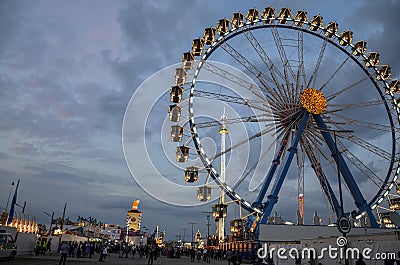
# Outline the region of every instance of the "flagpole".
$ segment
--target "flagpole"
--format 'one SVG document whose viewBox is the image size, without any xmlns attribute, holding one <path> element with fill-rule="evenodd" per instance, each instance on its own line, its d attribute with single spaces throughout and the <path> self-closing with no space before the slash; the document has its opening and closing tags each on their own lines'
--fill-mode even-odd
<svg viewBox="0 0 400 265">
<path fill-rule="evenodd" d="M 8 218 L 7 224 L 9 224 L 13 221 L 14 213 L 17 197 L 17 193 L 20 181 L 19 179 L 17 183 L 17 184 L 12 201 L 11 203 L 10 210 Z"/>
<path fill-rule="evenodd" d="M 66 209 L 67 203 L 66 201 L 63 211 L 63 213 L 61 223 L 61 232 L 63 230 L 64 226 L 64 221 Z"/>
</svg>

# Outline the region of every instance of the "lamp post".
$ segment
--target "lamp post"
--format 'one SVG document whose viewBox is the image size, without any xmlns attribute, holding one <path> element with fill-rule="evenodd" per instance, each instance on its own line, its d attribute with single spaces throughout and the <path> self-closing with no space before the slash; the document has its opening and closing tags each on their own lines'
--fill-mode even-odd
<svg viewBox="0 0 400 265">
<path fill-rule="evenodd" d="M 183 230 L 183 234 L 184 232 L 183 237 L 183 242 L 185 242 L 186 234 L 186 230 L 189 230 L 185 228 L 179 230 Z"/>
<path fill-rule="evenodd" d="M 202 212 L 207 214 L 206 218 L 207 220 L 207 245 L 209 245 L 210 229 L 211 224 L 210 223 L 210 214 L 213 212 L 208 211 L 204 211 Z"/>
<path fill-rule="evenodd" d="M 192 236 L 191 244 L 192 243 L 194 242 L 194 232 L 193 227 L 195 224 L 199 224 L 195 222 L 189 222 L 187 223 L 191 224 Z"/>
</svg>

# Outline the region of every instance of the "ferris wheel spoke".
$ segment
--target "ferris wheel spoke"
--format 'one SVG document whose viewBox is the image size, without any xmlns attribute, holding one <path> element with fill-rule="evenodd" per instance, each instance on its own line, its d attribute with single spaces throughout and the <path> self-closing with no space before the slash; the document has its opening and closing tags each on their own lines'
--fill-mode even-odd
<svg viewBox="0 0 400 265">
<path fill-rule="evenodd" d="M 277 144 L 281 137 L 282 137 L 279 150 L 275 155 L 271 165 L 262 184 L 262 186 L 254 204 L 256 207 L 260 208 L 263 206 L 262 203 L 265 197 L 265 195 L 275 174 L 277 168 L 280 163 L 281 159 L 284 159 L 285 157 L 286 152 L 289 139 L 291 134 L 291 130 L 284 130 L 280 135 L 279 140 L 277 137 L 273 144 Z"/>
<path fill-rule="evenodd" d="M 286 52 L 282 43 L 282 40 L 276 27 L 275 26 L 271 26 L 270 28 L 279 54 L 282 62 L 283 63 L 283 67 L 286 84 L 288 88 L 290 87 L 289 74 L 291 75 L 292 79 L 292 80 L 296 80 L 296 77 L 291 66 L 287 57 Z"/>
<path fill-rule="evenodd" d="M 225 41 L 221 46 L 224 51 L 228 53 L 231 57 L 237 61 L 251 73 L 255 78 L 257 78 L 264 88 L 264 90 L 276 100 L 282 100 L 282 95 L 280 95 L 270 88 L 266 82 L 267 81 L 275 85 L 274 81 L 266 75 L 253 64 L 245 58 L 245 57 L 229 44 Z"/>
<path fill-rule="evenodd" d="M 245 99 L 241 97 L 233 96 L 220 93 L 208 92 L 210 91 L 195 90 L 193 93 L 194 96 L 204 98 L 232 103 L 248 106 L 248 107 L 264 111 L 265 112 L 271 112 L 270 108 L 265 106 L 265 100 L 261 101 L 262 100 L 251 100 Z"/>
<path fill-rule="evenodd" d="M 220 152 L 210 159 L 212 161 L 224 154 L 228 153 L 246 143 L 247 143 L 252 140 L 262 136 L 263 135 L 271 132 L 274 130 L 276 130 L 276 124 L 271 124 L 265 129 L 247 138 L 228 148 L 223 152 Z"/>
<path fill-rule="evenodd" d="M 308 130 L 306 134 L 306 136 L 309 142 L 313 143 L 313 147 L 314 146 L 316 151 L 327 161 L 331 164 L 333 165 L 334 164 L 334 160 L 332 158 L 331 154 L 328 153 L 322 149 L 324 139 L 323 138 L 321 134 Z"/>
<path fill-rule="evenodd" d="M 256 51 L 258 55 L 265 65 L 269 71 L 270 73 L 275 86 L 281 90 L 283 89 L 280 83 L 277 78 L 276 74 L 278 74 L 284 81 L 284 77 L 282 74 L 272 61 L 265 51 L 264 49 L 259 42 L 252 32 L 248 30 L 244 31 L 245 36 Z"/>
<path fill-rule="evenodd" d="M 303 88 L 307 87 L 306 82 L 306 77 L 304 63 L 304 44 L 303 31 L 298 31 L 298 57 L 299 65 L 297 69 L 296 82 L 295 93 L 294 93 L 296 100 L 297 100 L 301 90 L 302 90 L 302 86 Z M 303 79 L 302 83 L 301 79 Z"/>
<path fill-rule="evenodd" d="M 248 172 L 245 173 L 233 187 L 233 189 L 235 189 L 247 178 L 249 174 L 255 170 L 255 169 L 259 164 L 259 163 L 271 150 L 283 136 L 285 132 L 283 131 L 281 132 L 280 132 L 273 142 L 266 148 L 260 157 L 260 159 L 256 161 L 248 171 Z"/>
<path fill-rule="evenodd" d="M 349 161 L 364 175 L 373 183 L 378 187 L 380 188 L 384 182 L 384 180 L 382 179 L 375 173 L 369 168 L 355 155 L 347 149 L 345 149 L 344 145 L 343 144 L 339 142 L 342 148 L 347 151 L 343 152 L 343 154 L 347 159 Z"/>
<path fill-rule="evenodd" d="M 225 121 L 226 124 L 231 124 L 249 122 L 249 123 L 268 122 L 275 122 L 275 119 L 271 118 L 265 118 L 266 115 L 256 116 L 255 114 L 254 116 L 250 116 L 237 118 L 227 119 Z M 214 120 L 216 121 L 202 122 L 196 123 L 196 127 L 199 128 L 205 128 L 217 126 L 221 126 L 221 123 L 222 122 Z"/>
<path fill-rule="evenodd" d="M 321 48 L 315 68 L 311 76 L 309 81 L 308 82 L 307 87 L 311 87 L 311 83 L 313 88 L 315 86 L 315 82 L 317 78 L 317 76 L 322 60 L 327 44 L 327 42 L 325 38 Z"/>
<path fill-rule="evenodd" d="M 261 100 L 269 99 L 271 101 L 277 101 L 276 98 L 272 97 L 270 93 L 263 88 L 257 85 L 253 84 L 248 81 L 229 72 L 219 67 L 208 62 L 203 63 L 203 69 L 204 69 L 229 81 L 238 85 L 242 86 L 242 87 L 247 89 Z M 260 93 L 263 92 L 265 93 Z"/>
<path fill-rule="evenodd" d="M 346 139 L 370 152 L 375 154 L 387 160 L 387 161 L 398 160 L 398 158 L 393 157 L 391 154 L 384 150 L 374 145 L 369 142 L 362 139 L 358 137 L 353 134 L 346 135 L 338 134 L 337 137 L 339 138 Z M 337 123 L 333 122 L 330 118 L 324 117 L 327 121 L 334 125 L 338 130 L 342 130 L 343 128 L 342 126 Z"/>
<path fill-rule="evenodd" d="M 371 143 L 353 135 L 347 136 L 341 135 L 337 135 L 337 137 L 346 139 L 354 143 L 368 151 L 377 155 L 387 160 L 387 161 L 398 160 L 398 158 L 396 157 L 392 157 L 392 155 L 386 151 L 372 144 Z"/>
<path fill-rule="evenodd" d="M 314 152 L 311 144 L 307 137 L 303 137 L 301 142 L 307 156 L 310 162 L 318 180 L 323 191 L 324 196 L 328 201 L 331 207 L 331 209 L 336 215 L 339 218 L 342 214 L 340 205 L 331 187 L 321 166 L 321 164 L 318 158 Z"/>
<path fill-rule="evenodd" d="M 360 80 L 359 80 L 348 86 L 343 88 L 332 94 L 326 97 L 328 102 L 335 98 L 341 94 L 356 86 L 369 79 L 370 79 L 373 74 L 371 74 L 365 77 Z"/>
<path fill-rule="evenodd" d="M 323 85 L 321 85 L 320 90 L 321 92 L 329 83 L 336 75 L 346 63 L 349 59 L 351 57 L 346 57 L 346 58 L 340 65 L 333 73 Z"/>
<path fill-rule="evenodd" d="M 349 125 L 376 130 L 388 132 L 397 131 L 395 132 L 400 132 L 400 128 L 394 128 L 390 126 L 381 124 L 364 121 L 352 119 L 340 114 L 331 112 L 331 115 L 336 117 L 341 120 L 332 121 L 334 120 L 330 119 L 326 122 L 337 126 L 340 124 L 343 125 Z"/>
<path fill-rule="evenodd" d="M 384 104 L 387 101 L 385 100 L 373 100 L 375 101 L 370 101 L 357 103 L 349 104 L 331 104 L 328 106 L 334 108 L 330 110 L 324 112 L 325 114 L 330 113 L 337 112 L 345 110 L 354 108 L 367 107 Z"/>
</svg>

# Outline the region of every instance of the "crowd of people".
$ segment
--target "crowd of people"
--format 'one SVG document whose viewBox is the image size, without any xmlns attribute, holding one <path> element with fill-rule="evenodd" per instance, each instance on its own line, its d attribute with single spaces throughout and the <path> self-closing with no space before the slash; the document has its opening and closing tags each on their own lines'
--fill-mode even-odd
<svg viewBox="0 0 400 265">
<path fill-rule="evenodd" d="M 164 256 L 168 258 L 179 258 L 182 256 L 190 256 L 190 262 L 201 262 L 210 263 L 214 260 L 220 260 L 225 259 L 229 265 L 239 265 L 243 263 L 243 261 L 255 261 L 258 265 L 256 257 L 252 257 L 248 252 L 244 253 L 236 251 L 228 250 L 227 251 L 214 248 L 206 248 L 202 249 L 193 247 L 191 248 L 184 248 L 172 246 L 161 248 L 156 245 L 127 245 L 126 243 L 116 244 L 112 244 L 97 242 L 92 242 L 62 241 L 58 248 L 60 255 L 59 265 L 64 265 L 68 257 L 79 258 L 91 258 L 96 254 L 98 254 L 99 262 L 104 262 L 109 254 L 110 253 L 117 253 L 119 258 L 146 259 L 148 265 L 152 265 L 154 261 L 160 256 Z M 51 238 L 39 238 L 36 243 L 35 250 L 35 255 L 51 255 Z M 267 264 L 272 265 L 274 264 L 270 260 Z"/>
<path fill-rule="evenodd" d="M 49 238 L 39 238 L 36 242 L 34 250 L 35 255 L 47 255 L 47 254 L 51 255 L 51 246 L 52 242 L 50 241 L 53 239 Z"/>
</svg>

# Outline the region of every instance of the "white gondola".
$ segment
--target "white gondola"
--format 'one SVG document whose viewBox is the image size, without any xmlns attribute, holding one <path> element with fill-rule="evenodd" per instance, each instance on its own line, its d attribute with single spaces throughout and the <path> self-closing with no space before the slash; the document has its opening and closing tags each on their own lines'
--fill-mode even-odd
<svg viewBox="0 0 400 265">
<path fill-rule="evenodd" d="M 275 17 L 275 9 L 272 7 L 268 7 L 266 8 L 265 8 L 261 16 L 262 16 L 263 19 L 267 19 L 270 20 L 271 23 L 272 21 Z"/>
<path fill-rule="evenodd" d="M 390 199 L 390 209 L 394 211 L 400 210 L 400 198 L 392 198 L 394 199 Z"/>
<path fill-rule="evenodd" d="M 389 83 L 389 88 L 392 93 L 396 94 L 400 92 L 400 87 L 399 80 L 396 79 Z"/>
<path fill-rule="evenodd" d="M 224 19 L 220 19 L 218 22 L 217 27 L 217 31 L 220 36 L 222 36 L 228 32 L 229 30 L 229 20 L 225 18 Z"/>
<path fill-rule="evenodd" d="M 176 161 L 179 162 L 187 162 L 189 155 L 190 147 L 184 145 L 182 146 L 178 146 L 176 149 Z"/>
<path fill-rule="evenodd" d="M 368 60 L 365 61 L 366 67 L 370 68 L 371 67 L 375 66 L 375 65 L 379 64 L 380 60 L 379 58 L 380 56 L 378 52 L 370 52 L 368 55 Z"/>
<path fill-rule="evenodd" d="M 201 56 L 204 49 L 204 43 L 205 43 L 204 39 L 200 38 L 196 39 L 195 38 L 192 42 L 192 52 L 194 56 Z"/>
<path fill-rule="evenodd" d="M 170 105 L 168 108 L 169 117 L 169 121 L 174 122 L 179 122 L 181 115 L 181 107 L 175 104 L 174 105 Z"/>
<path fill-rule="evenodd" d="M 225 218 L 227 214 L 227 205 L 225 204 L 217 204 L 212 206 L 212 212 L 213 218 Z"/>
<path fill-rule="evenodd" d="M 310 30 L 315 31 L 319 29 L 319 27 L 322 27 L 323 23 L 323 17 L 320 15 L 316 15 L 318 16 L 313 16 L 311 20 L 310 21 L 311 25 L 310 26 Z"/>
<path fill-rule="evenodd" d="M 247 23 L 253 23 L 259 19 L 259 16 L 258 18 L 259 11 L 255 8 L 251 9 L 249 9 L 248 14 L 247 12 L 246 19 Z"/>
<path fill-rule="evenodd" d="M 181 86 L 177 85 L 170 88 L 170 101 L 174 103 L 180 103 L 182 99 L 183 89 Z"/>
<path fill-rule="evenodd" d="M 216 28 L 212 27 L 208 28 L 206 28 L 204 34 L 204 38 L 206 46 L 207 45 L 212 45 L 215 39 Z"/>
<path fill-rule="evenodd" d="M 199 171 L 198 167 L 192 166 L 190 167 L 185 168 L 184 173 L 185 171 L 185 181 L 191 183 L 196 182 L 198 179 L 198 171 Z"/>
<path fill-rule="evenodd" d="M 353 47 L 352 50 L 353 55 L 358 56 L 362 55 L 363 53 L 364 55 L 367 49 L 366 45 L 367 45 L 366 41 L 362 40 L 361 41 L 357 41 L 354 45 L 354 49 Z"/>
<path fill-rule="evenodd" d="M 187 75 L 187 71 L 183 68 L 178 68 L 176 69 L 175 70 L 175 82 L 177 85 L 181 85 L 185 84 Z"/>
<path fill-rule="evenodd" d="M 377 75 L 377 80 L 381 80 L 389 78 L 391 75 L 391 67 L 387 65 L 382 65 L 380 69 L 379 70 L 380 75 Z"/>
<path fill-rule="evenodd" d="M 195 60 L 194 56 L 192 52 L 185 52 L 187 53 L 183 53 L 182 58 L 182 68 L 186 69 L 187 70 L 191 70 L 193 68 L 194 60 Z"/>
<path fill-rule="evenodd" d="M 244 15 L 240 12 L 233 14 L 231 23 L 232 25 L 232 29 L 235 29 L 242 26 L 243 24 Z"/>
<path fill-rule="evenodd" d="M 383 213 L 379 213 L 380 217 L 380 218 L 382 222 L 387 228 L 392 227 L 393 227 L 393 225 L 392 221 L 390 217 L 390 212 L 381 212 Z"/>
<path fill-rule="evenodd" d="M 211 197 L 211 188 L 205 185 L 200 187 L 197 190 L 197 199 L 200 201 L 208 201 Z"/>
<path fill-rule="evenodd" d="M 329 22 L 325 28 L 325 36 L 329 38 L 331 38 L 336 34 L 338 33 L 338 25 L 336 21 L 332 22 Z"/>
<path fill-rule="evenodd" d="M 182 141 L 183 133 L 183 127 L 178 125 L 174 125 L 170 127 L 171 135 L 171 141 L 176 142 L 180 142 Z"/>
<path fill-rule="evenodd" d="M 238 235 L 242 234 L 242 233 L 244 229 L 244 220 L 242 219 L 232 219 L 234 220 L 230 220 L 230 231 L 234 236 L 238 236 Z"/>
<path fill-rule="evenodd" d="M 343 46 L 347 46 L 352 42 L 353 38 L 353 32 L 349 30 L 342 32 L 340 36 L 340 39 L 339 44 Z"/>
<path fill-rule="evenodd" d="M 278 14 L 278 18 L 281 19 L 280 22 L 282 24 L 286 24 L 288 19 L 290 19 L 291 15 L 291 11 L 288 7 L 280 9 L 279 13 Z"/>
<path fill-rule="evenodd" d="M 307 16 L 307 12 L 305 10 L 301 10 L 297 12 L 294 18 L 294 19 L 298 21 L 296 21 L 293 23 L 297 26 L 301 26 L 306 22 L 308 18 Z"/>
</svg>

